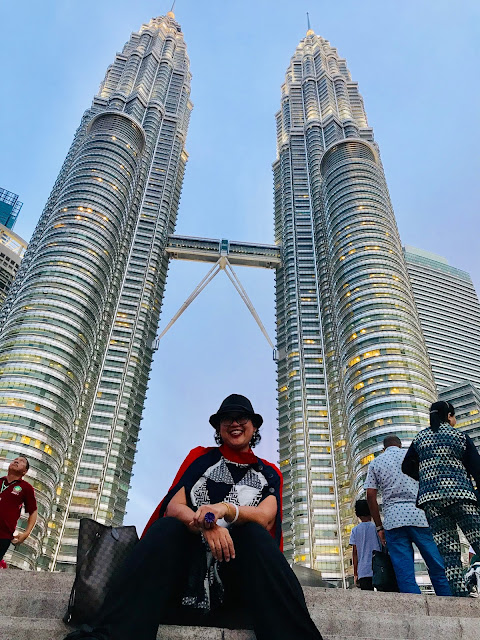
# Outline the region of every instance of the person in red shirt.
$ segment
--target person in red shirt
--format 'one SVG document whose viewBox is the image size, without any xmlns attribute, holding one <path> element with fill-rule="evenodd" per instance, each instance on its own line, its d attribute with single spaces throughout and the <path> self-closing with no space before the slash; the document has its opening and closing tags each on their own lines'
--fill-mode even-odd
<svg viewBox="0 0 480 640">
<path fill-rule="evenodd" d="M 37 505 L 33 486 L 23 479 L 29 468 L 29 461 L 23 456 L 19 456 L 12 461 L 8 468 L 7 476 L 0 478 L 0 562 L 12 542 L 15 545 L 21 544 L 30 534 L 37 520 Z M 25 532 L 14 535 L 18 520 L 21 514 L 22 506 L 25 506 L 25 510 L 29 515 Z"/>
</svg>

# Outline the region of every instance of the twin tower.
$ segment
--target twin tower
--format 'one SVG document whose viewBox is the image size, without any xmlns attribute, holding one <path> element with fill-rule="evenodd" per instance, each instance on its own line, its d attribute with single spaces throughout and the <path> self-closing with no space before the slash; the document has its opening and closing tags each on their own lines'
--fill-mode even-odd
<svg viewBox="0 0 480 640">
<path fill-rule="evenodd" d="M 39 519 L 33 535 L 13 554 L 10 563 L 21 568 L 74 570 L 79 518 L 92 517 L 106 524 L 122 524 L 169 262 L 187 156 L 185 144 L 191 109 L 189 63 L 182 31 L 172 12 L 148 22 L 134 33 L 109 68 L 91 107 L 85 112 L 2 311 L 0 341 L 0 456 L 10 458 L 23 453 L 31 462 L 30 476 L 38 496 Z M 320 570 L 325 579 L 343 584 L 349 569 L 346 553 L 352 522 L 352 503 L 361 491 L 367 464 L 382 447 L 383 435 L 393 432 L 408 440 L 425 424 L 427 409 L 436 394 L 377 145 L 367 121 L 363 101 L 344 61 L 329 43 L 309 29 L 288 66 L 277 116 L 277 157 L 274 163 L 275 248 L 276 294 L 280 463 L 284 478 L 284 529 L 286 558 Z"/>
</svg>

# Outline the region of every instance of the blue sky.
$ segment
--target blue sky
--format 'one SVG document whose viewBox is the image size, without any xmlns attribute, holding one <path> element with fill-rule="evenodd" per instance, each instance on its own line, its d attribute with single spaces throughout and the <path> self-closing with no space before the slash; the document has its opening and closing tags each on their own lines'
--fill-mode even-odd
<svg viewBox="0 0 480 640">
<path fill-rule="evenodd" d="M 313 29 L 332 43 L 347 60 L 353 79 L 358 82 L 381 153 L 402 242 L 447 256 L 451 264 L 469 271 L 480 290 L 480 263 L 478 245 L 479 182 L 479 82 L 480 3 L 475 0 L 448 1 L 444 0 L 344 0 L 340 3 L 311 0 L 177 0 L 176 13 L 186 39 L 191 62 L 193 114 L 186 147 L 190 155 L 178 217 L 177 233 L 269 243 L 274 241 L 271 164 L 275 158 L 275 113 L 279 107 L 280 89 L 291 54 L 306 31 L 305 12 L 309 10 Z M 64 0 L 36 2 L 29 0 L 19 3 L 2 3 L 0 53 L 2 72 L 0 185 L 19 194 L 25 203 L 15 231 L 29 240 L 76 129 L 116 52 L 143 22 L 170 9 L 168 2 L 145 0 Z M 195 445 L 213 443 L 208 417 L 231 392 L 247 394 L 265 418 L 263 441 L 256 451 L 272 460 L 277 460 L 275 367 L 268 344 L 223 273 L 214 280 L 164 338 L 154 359 L 126 521 L 141 528 L 166 489 L 185 453 Z M 164 326 L 209 268 L 201 264 L 176 262 L 171 264 L 160 325 Z M 237 270 L 270 335 L 274 336 L 273 272 L 245 268 Z"/>
</svg>

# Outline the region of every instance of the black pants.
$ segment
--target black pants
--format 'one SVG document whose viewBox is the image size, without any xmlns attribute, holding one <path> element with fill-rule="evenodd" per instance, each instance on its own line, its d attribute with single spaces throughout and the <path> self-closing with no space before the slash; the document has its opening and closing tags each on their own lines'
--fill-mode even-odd
<svg viewBox="0 0 480 640">
<path fill-rule="evenodd" d="M 155 640 L 159 624 L 168 621 L 168 613 L 179 604 L 188 573 L 190 555 L 195 546 L 201 543 L 199 536 L 190 533 L 186 526 L 174 518 L 162 518 L 152 525 L 146 535 L 139 543 L 117 576 L 108 593 L 95 628 L 111 640 Z M 231 528 L 236 558 L 225 565 L 223 577 L 226 591 L 231 587 L 243 596 L 245 605 L 251 617 L 257 640 L 323 640 L 309 615 L 301 586 L 270 534 L 255 522 Z"/>
<path fill-rule="evenodd" d="M 373 578 L 371 577 L 364 577 L 358 579 L 358 583 L 360 587 L 361 590 L 367 590 L 374 591 L 373 582 Z"/>
<path fill-rule="evenodd" d="M 0 561 L 2 560 L 9 547 L 11 543 L 11 539 L 0 539 Z"/>
</svg>

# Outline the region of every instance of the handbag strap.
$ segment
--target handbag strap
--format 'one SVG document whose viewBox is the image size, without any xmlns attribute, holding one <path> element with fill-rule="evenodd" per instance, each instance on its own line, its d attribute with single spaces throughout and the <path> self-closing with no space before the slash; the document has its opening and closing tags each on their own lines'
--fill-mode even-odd
<svg viewBox="0 0 480 640">
<path fill-rule="evenodd" d="M 376 531 L 376 533 L 377 539 L 380 545 L 380 551 L 389 555 L 388 549 L 386 544 L 383 544 L 378 534 L 378 531 Z"/>
</svg>

